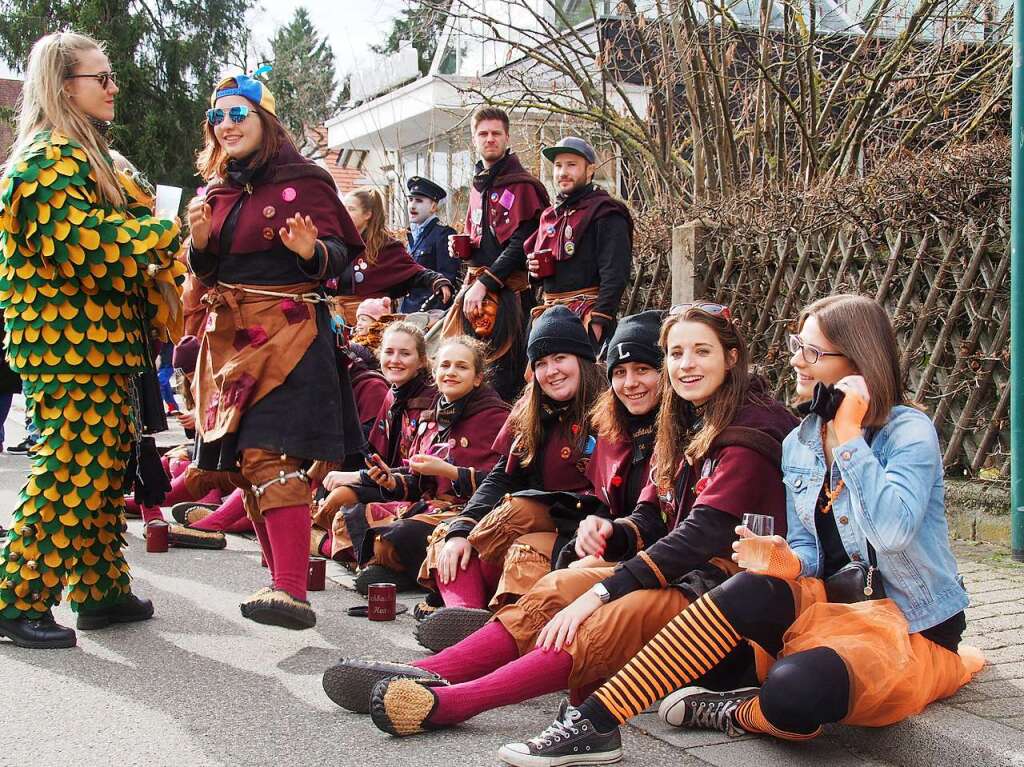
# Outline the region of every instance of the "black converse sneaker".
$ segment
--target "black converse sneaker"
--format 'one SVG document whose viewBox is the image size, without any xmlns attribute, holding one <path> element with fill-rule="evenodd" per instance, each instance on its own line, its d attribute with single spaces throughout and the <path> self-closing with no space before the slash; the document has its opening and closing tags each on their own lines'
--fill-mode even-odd
<svg viewBox="0 0 1024 767">
<path fill-rule="evenodd" d="M 555 722 L 537 736 L 523 743 L 510 743 L 499 749 L 498 756 L 502 761 L 515 767 L 570 767 L 574 765 L 604 765 L 619 762 L 622 757 L 621 738 L 618 727 L 608 733 L 601 733 L 595 730 L 589 719 L 583 719 L 580 712 L 563 700 L 559 708 Z"/>
<path fill-rule="evenodd" d="M 759 688 L 751 687 L 722 692 L 715 692 L 699 687 L 689 687 L 677 691 L 666 697 L 659 707 L 658 716 L 666 723 L 672 726 L 721 730 L 731 737 L 737 737 L 747 734 L 737 721 L 735 714 L 741 704 L 759 695 Z"/>
</svg>

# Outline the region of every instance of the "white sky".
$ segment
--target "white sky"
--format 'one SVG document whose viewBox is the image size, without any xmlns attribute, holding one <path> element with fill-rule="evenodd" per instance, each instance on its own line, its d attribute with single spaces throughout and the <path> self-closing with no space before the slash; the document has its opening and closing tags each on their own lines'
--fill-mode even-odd
<svg viewBox="0 0 1024 767">
<path fill-rule="evenodd" d="M 389 33 L 392 21 L 406 4 L 403 0 L 260 0 L 263 10 L 252 14 L 252 27 L 254 42 L 269 52 L 269 41 L 278 27 L 287 23 L 298 7 L 304 6 L 309 13 L 311 21 L 319 34 L 327 36 L 335 55 L 340 80 L 343 75 L 359 67 L 369 53 L 369 46 L 383 42 Z"/>
<path fill-rule="evenodd" d="M 404 0 L 259 0 L 257 9 L 249 15 L 254 44 L 262 50 L 269 52 L 269 41 L 278 27 L 288 23 L 298 6 L 304 6 L 309 13 L 311 21 L 319 34 L 327 36 L 334 51 L 340 80 L 343 75 L 358 67 L 368 54 L 370 45 L 383 42 L 390 30 L 392 20 L 406 4 Z M 0 78 L 16 76 L 0 61 Z"/>
</svg>

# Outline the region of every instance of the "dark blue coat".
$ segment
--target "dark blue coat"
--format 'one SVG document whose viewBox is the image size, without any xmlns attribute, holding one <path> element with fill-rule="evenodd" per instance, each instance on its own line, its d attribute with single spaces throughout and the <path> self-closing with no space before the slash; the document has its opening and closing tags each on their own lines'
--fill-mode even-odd
<svg viewBox="0 0 1024 767">
<path fill-rule="evenodd" d="M 413 259 L 427 269 L 440 273 L 449 279 L 456 290 L 458 290 L 461 264 L 459 260 L 450 257 L 448 249 L 448 237 L 457 232 L 451 227 L 443 224 L 435 218 L 420 231 L 418 238 L 414 241 L 410 232 L 408 238 L 409 244 L 408 249 Z M 412 290 L 401 303 L 400 311 L 405 314 L 419 311 L 421 306 L 431 295 L 429 290 Z"/>
</svg>

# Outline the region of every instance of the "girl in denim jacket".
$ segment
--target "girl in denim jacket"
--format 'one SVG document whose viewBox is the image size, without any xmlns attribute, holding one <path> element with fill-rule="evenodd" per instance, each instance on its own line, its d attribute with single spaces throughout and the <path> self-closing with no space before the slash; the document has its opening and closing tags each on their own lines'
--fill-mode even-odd
<svg viewBox="0 0 1024 767">
<path fill-rule="evenodd" d="M 920 712 L 931 702 L 954 694 L 983 664 L 979 651 L 960 645 L 967 600 L 949 544 L 943 497 L 943 467 L 936 433 L 927 415 L 904 404 L 897 343 L 884 309 L 873 300 L 855 295 L 836 295 L 819 300 L 804 310 L 790 344 L 797 391 L 806 418 L 783 442 L 783 470 L 787 493 L 788 537 L 772 536 L 767 569 L 740 573 L 695 601 L 577 710 L 570 707 L 536 739 L 504 747 L 498 754 L 509 764 L 590 764 L 617 749 L 617 726 L 667 694 L 658 714 L 670 725 L 719 729 L 730 735 L 765 733 L 790 741 L 815 738 L 827 722 L 883 727 Z M 761 686 L 721 692 L 688 686 L 745 640 L 756 648 Z M 856 562 L 872 563 L 870 589 L 858 581 L 859 602 L 828 601 L 826 579 Z M 554 743 L 568 740 L 586 756 L 577 761 L 543 760 Z M 734 557 L 743 566 L 749 541 L 733 543 Z M 745 527 L 736 529 L 742 539 L 754 537 Z"/>
</svg>

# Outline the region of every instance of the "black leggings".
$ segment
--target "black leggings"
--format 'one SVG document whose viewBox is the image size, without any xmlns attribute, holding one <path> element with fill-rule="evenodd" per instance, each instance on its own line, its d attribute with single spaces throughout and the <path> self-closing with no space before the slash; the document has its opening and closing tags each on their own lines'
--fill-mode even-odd
<svg viewBox="0 0 1024 767">
<path fill-rule="evenodd" d="M 815 732 L 822 724 L 841 721 L 849 710 L 850 680 L 845 664 L 838 654 L 830 648 L 820 647 L 786 656 L 773 665 L 761 687 L 760 706 L 765 718 L 778 729 L 791 733 L 806 734 Z M 783 635 L 795 620 L 795 606 L 791 588 L 786 581 L 773 577 L 743 572 L 736 575 L 707 594 L 739 635 L 756 643 L 774 656 L 782 649 Z"/>
</svg>

